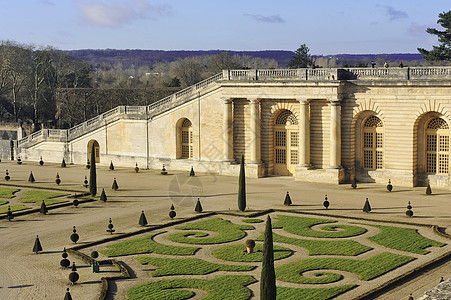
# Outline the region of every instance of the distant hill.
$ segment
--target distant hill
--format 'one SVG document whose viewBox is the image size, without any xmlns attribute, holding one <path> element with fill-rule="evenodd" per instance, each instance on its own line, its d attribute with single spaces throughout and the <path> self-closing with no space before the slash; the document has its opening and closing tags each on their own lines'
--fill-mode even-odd
<svg viewBox="0 0 451 300">
<path fill-rule="evenodd" d="M 98 49 L 85 49 L 83 50 L 71 50 L 65 51 L 74 57 L 88 62 L 94 65 L 101 64 L 113 65 L 120 62 L 125 67 L 133 66 L 138 67 L 144 65 L 151 66 L 158 62 L 170 62 L 189 57 L 198 56 L 216 55 L 223 52 L 228 52 L 232 55 L 237 54 L 276 60 L 281 68 L 285 67 L 295 53 L 293 51 L 279 50 L 249 51 L 208 50 L 185 51 L 185 50 L 174 51 L 154 50 L 137 50 Z M 338 64 L 354 64 L 358 62 L 368 62 L 372 60 L 383 59 L 389 61 L 403 61 L 422 60 L 421 54 L 408 54 L 401 53 L 399 54 L 348 54 L 326 55 L 311 55 L 316 58 L 318 57 L 337 58 Z"/>
</svg>

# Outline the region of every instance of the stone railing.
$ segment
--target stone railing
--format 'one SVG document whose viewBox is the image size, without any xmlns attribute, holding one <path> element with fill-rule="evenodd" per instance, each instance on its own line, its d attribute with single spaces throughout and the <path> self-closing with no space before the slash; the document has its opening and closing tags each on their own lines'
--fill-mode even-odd
<svg viewBox="0 0 451 300">
<path fill-rule="evenodd" d="M 113 109 L 77 125 L 69 129 L 43 129 L 32 134 L 18 141 L 18 147 L 22 147 L 26 146 L 29 147 L 43 141 L 53 141 L 66 142 L 77 138 L 88 132 L 93 131 L 107 124 L 122 118 L 145 119 L 147 118 L 147 106 L 118 106 Z"/>
</svg>

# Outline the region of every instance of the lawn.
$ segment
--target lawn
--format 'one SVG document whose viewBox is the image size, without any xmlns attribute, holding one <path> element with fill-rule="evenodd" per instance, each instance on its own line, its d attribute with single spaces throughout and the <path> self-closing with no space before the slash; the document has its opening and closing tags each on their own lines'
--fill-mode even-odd
<svg viewBox="0 0 451 300">
<path fill-rule="evenodd" d="M 5 200 L 0 200 L 0 205 L 4 205 L 8 203 L 10 202 L 6 200 Z"/>
<path fill-rule="evenodd" d="M 126 292 L 127 299 L 132 300 L 140 300 L 144 299 L 149 300 L 153 299 L 157 300 L 166 299 L 176 300 L 192 298 L 194 295 L 193 291 L 186 290 L 190 288 L 204 290 L 208 295 L 202 299 L 209 300 L 217 299 L 226 300 L 246 300 L 250 298 L 252 294 L 250 290 L 246 286 L 257 281 L 256 279 L 248 275 L 224 275 L 213 279 L 199 279 L 187 278 L 163 280 L 150 282 L 133 287 Z"/>
<path fill-rule="evenodd" d="M 236 244 L 234 245 L 227 245 L 214 249 L 211 253 L 211 255 L 219 259 L 228 261 L 241 262 L 262 262 L 262 252 L 263 244 L 256 244 L 254 249 L 255 253 L 247 253 L 246 248 L 244 244 Z M 274 245 L 274 260 L 284 259 L 292 254 L 292 250 L 280 246 Z"/>
<path fill-rule="evenodd" d="M 328 288 L 295 288 L 283 287 L 277 286 L 277 299 L 283 300 L 290 299 L 296 300 L 300 299 L 307 300 L 311 299 L 312 300 L 324 300 L 329 299 L 347 291 L 357 286 L 355 285 L 346 285 L 342 286 Z"/>
<path fill-rule="evenodd" d="M 150 272 L 151 276 L 156 277 L 174 275 L 203 275 L 218 271 L 250 271 L 256 268 L 255 266 L 237 265 L 218 264 L 209 262 L 195 258 L 170 258 L 148 257 L 139 257 L 135 259 L 142 264 L 147 264 L 158 267 L 155 271 Z"/>
<path fill-rule="evenodd" d="M 27 209 L 31 209 L 30 208 L 23 205 L 10 205 L 11 210 L 12 212 L 19 211 Z M 4 206 L 0 207 L 0 214 L 5 213 L 8 211 L 8 206 Z"/>
<path fill-rule="evenodd" d="M 331 223 L 335 223 L 336 221 L 326 219 L 322 219 L 302 217 L 282 215 L 278 215 L 276 221 L 272 225 L 273 228 L 282 228 L 286 231 L 290 233 L 298 235 L 307 237 L 328 238 L 340 238 L 356 236 L 360 235 L 366 232 L 366 229 L 358 226 L 346 225 L 325 225 L 320 228 L 322 231 L 317 230 L 313 230 L 311 227 L 315 225 Z"/>
<path fill-rule="evenodd" d="M 64 202 L 65 202 L 69 201 L 65 199 L 55 199 L 55 198 L 68 195 L 67 193 L 53 192 L 44 191 L 32 190 L 28 190 L 30 191 L 26 191 L 24 196 L 19 200 L 23 203 L 34 203 L 37 205 L 41 205 L 41 204 L 44 199 L 45 204 L 48 205 Z"/>
<path fill-rule="evenodd" d="M 409 262 L 416 258 L 387 252 L 384 252 L 365 260 L 360 260 L 337 258 L 317 258 L 305 259 L 276 267 L 276 276 L 278 280 L 295 283 L 308 284 L 322 284 L 335 282 L 340 280 L 342 276 L 338 274 L 327 272 L 323 272 L 318 270 L 326 269 L 338 270 L 350 272 L 357 274 L 363 280 L 370 280 Z M 317 277 L 313 278 L 301 276 L 303 272 L 317 270 Z"/>
<path fill-rule="evenodd" d="M 375 227 L 379 228 L 381 232 L 374 236 L 368 237 L 368 239 L 380 245 L 390 248 L 413 253 L 420 254 L 426 254 L 430 252 L 430 251 L 424 249 L 432 246 L 439 247 L 446 245 L 440 242 L 435 241 L 424 237 L 419 234 L 416 229 L 407 228 L 390 226 L 379 225 L 369 224 L 365 224 Z"/>
<path fill-rule="evenodd" d="M 246 219 L 241 220 L 246 223 L 262 223 L 263 221 L 262 219 L 250 218 Z"/>
<path fill-rule="evenodd" d="M 165 232 L 161 232 L 155 233 L 154 234 L 143 237 L 133 239 L 124 241 L 114 244 L 107 246 L 107 249 L 99 252 L 109 257 L 116 256 L 121 256 L 137 254 L 152 253 L 162 254 L 169 255 L 193 255 L 199 248 L 195 247 L 177 246 L 161 244 L 154 241 L 154 237 Z"/>
<path fill-rule="evenodd" d="M 0 198 L 13 198 L 15 193 L 19 191 L 20 191 L 20 189 L 12 188 L 7 188 L 1 187 L 0 190 Z"/>
<path fill-rule="evenodd" d="M 199 244 L 201 245 L 225 243 L 238 240 L 246 236 L 245 230 L 251 230 L 255 228 L 250 225 L 240 225 L 234 224 L 227 220 L 220 218 L 212 218 L 176 228 L 182 230 L 203 230 L 216 232 L 216 235 L 210 235 L 209 233 L 193 231 L 183 232 L 172 234 L 167 237 L 167 239 L 174 242 L 190 244 Z"/>
<path fill-rule="evenodd" d="M 371 250 L 372 248 L 361 244 L 355 241 L 351 240 L 312 240 L 292 238 L 273 233 L 273 242 L 285 243 L 294 245 L 299 246 L 308 250 L 310 256 L 315 255 L 340 255 L 355 256 Z M 264 233 L 261 233 L 260 237 L 256 240 L 263 241 L 264 237 Z"/>
</svg>

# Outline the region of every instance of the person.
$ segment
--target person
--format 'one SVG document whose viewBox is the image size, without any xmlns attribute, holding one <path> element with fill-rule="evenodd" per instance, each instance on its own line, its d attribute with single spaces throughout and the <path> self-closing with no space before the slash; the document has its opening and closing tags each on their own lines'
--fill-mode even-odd
<svg viewBox="0 0 451 300">
<path fill-rule="evenodd" d="M 387 62 L 385 60 L 384 67 L 384 68 L 388 68 L 389 66 Z"/>
<path fill-rule="evenodd" d="M 371 63 L 372 68 L 375 68 L 376 63 L 373 61 Z"/>
<path fill-rule="evenodd" d="M 403 68 L 403 65 L 402 60 L 399 64 L 399 67 L 402 68 Z"/>
</svg>

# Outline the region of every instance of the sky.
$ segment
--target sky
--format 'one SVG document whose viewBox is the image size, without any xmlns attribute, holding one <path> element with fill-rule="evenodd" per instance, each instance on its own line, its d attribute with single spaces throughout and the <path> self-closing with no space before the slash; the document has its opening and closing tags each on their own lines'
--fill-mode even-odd
<svg viewBox="0 0 451 300">
<path fill-rule="evenodd" d="M 438 44 L 436 37 L 425 32 L 428 27 L 441 28 L 437 24 L 438 14 L 451 9 L 450 0 L 384 0 L 318 0 L 314 1 L 296 0 L 175 0 L 171 1 L 159 0 L 0 0 L 0 39 L 39 46 L 51 46 L 63 50 L 92 49 L 202 50 L 295 50 L 302 44 L 307 44 L 312 55 L 350 54 L 417 53 L 417 47 L 429 49 Z"/>
</svg>

